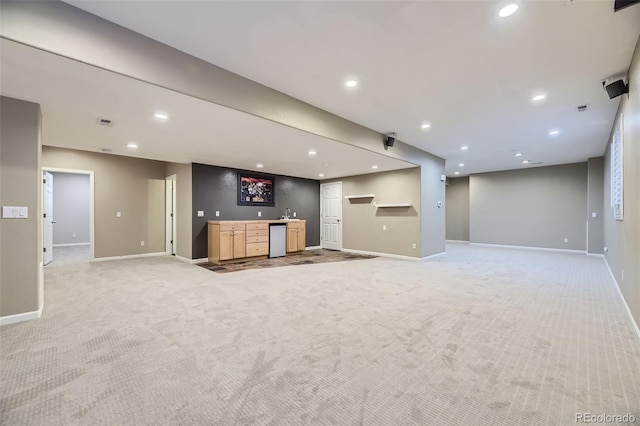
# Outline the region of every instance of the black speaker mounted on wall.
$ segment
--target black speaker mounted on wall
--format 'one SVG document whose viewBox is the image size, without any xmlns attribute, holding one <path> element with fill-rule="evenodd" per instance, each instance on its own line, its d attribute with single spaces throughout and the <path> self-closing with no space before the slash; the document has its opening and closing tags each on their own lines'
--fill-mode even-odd
<svg viewBox="0 0 640 426">
<path fill-rule="evenodd" d="M 625 84 L 623 80 L 618 80 L 614 82 L 604 86 L 610 99 L 612 99 L 621 95 L 628 93 L 629 89 L 629 85 Z"/>
<path fill-rule="evenodd" d="M 393 145 L 394 145 L 397 133 L 391 133 L 391 134 L 386 137 L 385 136 L 384 143 L 385 147 L 393 147 Z"/>
</svg>

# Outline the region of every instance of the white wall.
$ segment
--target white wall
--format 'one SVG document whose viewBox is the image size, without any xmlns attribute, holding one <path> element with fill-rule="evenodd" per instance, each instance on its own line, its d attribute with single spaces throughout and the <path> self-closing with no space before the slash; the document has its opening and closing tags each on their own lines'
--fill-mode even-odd
<svg viewBox="0 0 640 426">
<path fill-rule="evenodd" d="M 82 244 L 90 242 L 90 196 L 89 175 L 53 172 L 53 220 L 56 222 L 53 227 L 53 245 L 66 244 Z"/>
</svg>

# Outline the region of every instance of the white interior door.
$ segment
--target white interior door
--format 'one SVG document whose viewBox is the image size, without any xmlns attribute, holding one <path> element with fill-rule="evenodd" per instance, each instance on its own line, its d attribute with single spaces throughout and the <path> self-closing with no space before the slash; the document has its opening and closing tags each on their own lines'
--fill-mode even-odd
<svg viewBox="0 0 640 426">
<path fill-rule="evenodd" d="M 321 247 L 327 249 L 342 250 L 342 182 L 334 182 L 336 183 L 321 184 Z"/>
<path fill-rule="evenodd" d="M 166 254 L 171 255 L 176 255 L 176 180 L 176 176 L 173 175 L 166 178 L 166 233 L 165 231 L 166 239 Z"/>
<path fill-rule="evenodd" d="M 43 221 L 44 231 L 43 235 L 44 247 L 44 265 L 49 264 L 53 259 L 53 223 L 54 225 L 53 216 L 53 177 L 51 173 L 47 172 L 43 172 L 43 193 L 44 197 L 43 210 Z"/>
</svg>

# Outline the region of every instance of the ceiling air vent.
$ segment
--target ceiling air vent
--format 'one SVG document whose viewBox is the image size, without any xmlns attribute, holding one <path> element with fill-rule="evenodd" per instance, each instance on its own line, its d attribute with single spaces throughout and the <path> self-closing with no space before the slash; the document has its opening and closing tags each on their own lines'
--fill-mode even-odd
<svg viewBox="0 0 640 426">
<path fill-rule="evenodd" d="M 587 110 L 588 109 L 588 105 L 586 103 L 585 105 L 581 105 L 577 106 L 577 111 L 579 112 L 583 112 Z"/>
<path fill-rule="evenodd" d="M 96 124 L 103 126 L 109 127 L 113 127 L 114 125 L 113 121 L 112 120 L 98 117 L 96 121 Z"/>
</svg>

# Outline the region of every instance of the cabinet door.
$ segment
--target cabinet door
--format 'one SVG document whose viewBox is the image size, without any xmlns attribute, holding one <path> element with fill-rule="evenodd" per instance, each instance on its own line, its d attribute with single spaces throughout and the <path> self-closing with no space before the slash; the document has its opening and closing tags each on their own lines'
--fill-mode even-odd
<svg viewBox="0 0 640 426">
<path fill-rule="evenodd" d="M 305 229 L 304 227 L 300 227 L 298 228 L 297 237 L 297 251 L 301 251 L 305 250 L 306 246 L 306 234 Z"/>
<path fill-rule="evenodd" d="M 228 260 L 234 258 L 234 234 L 233 236 L 234 231 L 220 231 L 219 235 L 220 241 L 220 260 Z"/>
<path fill-rule="evenodd" d="M 298 233 L 296 228 L 290 227 L 288 225 L 287 230 L 287 245 L 286 243 L 287 248 L 286 251 L 289 252 L 294 252 L 298 250 L 297 247 L 297 239 Z"/>
<path fill-rule="evenodd" d="M 233 258 L 241 258 L 245 257 L 246 250 L 245 249 L 245 234 L 244 230 L 239 231 L 235 229 L 233 237 Z"/>
</svg>

